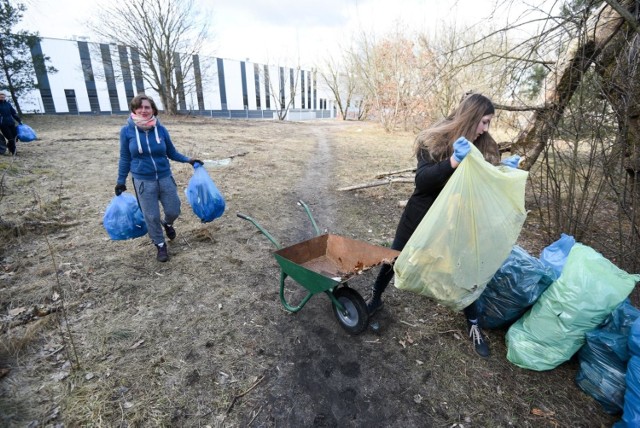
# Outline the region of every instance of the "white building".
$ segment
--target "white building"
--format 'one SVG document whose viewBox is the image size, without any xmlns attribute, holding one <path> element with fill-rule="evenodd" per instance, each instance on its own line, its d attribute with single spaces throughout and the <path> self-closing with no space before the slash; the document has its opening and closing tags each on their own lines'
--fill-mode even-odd
<svg viewBox="0 0 640 428">
<path fill-rule="evenodd" d="M 162 111 L 160 97 L 142 80 L 144 65 L 135 48 L 110 44 L 91 43 L 86 40 L 66 40 L 43 38 L 32 50 L 34 56 L 39 54 L 50 57 L 47 63 L 57 69 L 57 73 L 35 72 L 39 88 L 20 97 L 20 105 L 23 113 L 66 114 L 127 114 L 129 101 L 137 94 L 142 92 L 152 96 Z M 330 90 L 318 82 L 318 74 L 312 70 L 305 70 L 226 59 L 193 56 L 193 66 L 184 80 L 193 83 L 182 89 L 178 102 L 179 112 L 216 117 L 241 118 L 273 118 L 276 110 L 275 105 L 276 100 L 281 100 L 287 105 L 294 94 L 288 117 L 293 120 L 314 118 L 333 117 L 333 96 Z"/>
</svg>

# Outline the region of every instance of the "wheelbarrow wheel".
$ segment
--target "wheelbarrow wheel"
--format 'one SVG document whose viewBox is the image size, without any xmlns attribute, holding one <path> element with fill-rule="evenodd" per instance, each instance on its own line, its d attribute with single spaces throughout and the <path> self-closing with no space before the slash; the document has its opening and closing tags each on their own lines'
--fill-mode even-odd
<svg viewBox="0 0 640 428">
<path fill-rule="evenodd" d="M 332 305 L 335 316 L 342 327 L 349 333 L 353 335 L 359 334 L 367 328 L 368 322 L 368 313 L 365 301 L 359 293 L 353 289 L 345 286 L 333 290 L 333 295 L 342 305 L 345 309 L 344 313 L 334 304 Z"/>
</svg>

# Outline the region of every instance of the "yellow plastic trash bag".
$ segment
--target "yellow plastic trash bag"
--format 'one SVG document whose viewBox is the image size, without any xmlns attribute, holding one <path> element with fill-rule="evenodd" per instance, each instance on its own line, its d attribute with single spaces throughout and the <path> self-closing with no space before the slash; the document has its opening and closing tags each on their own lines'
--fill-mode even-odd
<svg viewBox="0 0 640 428">
<path fill-rule="evenodd" d="M 508 257 L 518 237 L 526 216 L 524 201 L 527 172 L 505 166 L 494 166 L 486 162 L 478 149 L 474 146 L 453 174 L 407 243 L 394 265 L 396 287 L 429 297 L 442 304 L 455 310 L 461 310 L 477 299 L 493 276 Z"/>
<path fill-rule="evenodd" d="M 552 369 L 571 358 L 585 342 L 585 334 L 595 329 L 633 290 L 640 278 L 639 274 L 630 274 L 620 269 L 595 250 L 577 242 L 571 249 L 559 279 L 552 283 L 528 312 L 510 327 L 505 338 L 508 350 L 507 359 L 518 367 L 539 371 Z"/>
</svg>

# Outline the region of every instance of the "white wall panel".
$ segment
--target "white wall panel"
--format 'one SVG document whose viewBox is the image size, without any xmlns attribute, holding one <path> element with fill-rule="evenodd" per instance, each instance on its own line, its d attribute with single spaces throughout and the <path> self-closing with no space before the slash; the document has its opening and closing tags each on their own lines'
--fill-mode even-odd
<svg viewBox="0 0 640 428">
<path fill-rule="evenodd" d="M 107 84 L 104 64 L 101 52 L 101 47 L 99 44 L 91 43 L 89 45 L 89 50 L 91 57 L 91 65 L 94 76 L 94 80 L 99 104 L 101 112 L 109 112 L 113 110 L 110 103 Z M 87 103 L 86 108 L 82 108 L 81 104 L 79 99 L 78 104 L 79 111 L 85 111 L 90 110 L 88 97 L 86 101 Z M 82 104 L 84 107 L 84 99 Z M 111 59 L 113 63 L 113 57 Z"/>
<path fill-rule="evenodd" d="M 240 61 L 226 59 L 223 60 L 224 64 L 225 86 L 227 101 L 227 108 L 230 110 L 244 110 L 243 100 L 242 85 L 240 66 Z"/>
<path fill-rule="evenodd" d="M 206 110 L 220 110 L 221 108 L 220 93 L 218 81 L 217 63 L 216 58 L 210 57 L 200 57 L 200 63 L 202 78 L 202 89 L 204 101 L 204 106 Z"/>
</svg>

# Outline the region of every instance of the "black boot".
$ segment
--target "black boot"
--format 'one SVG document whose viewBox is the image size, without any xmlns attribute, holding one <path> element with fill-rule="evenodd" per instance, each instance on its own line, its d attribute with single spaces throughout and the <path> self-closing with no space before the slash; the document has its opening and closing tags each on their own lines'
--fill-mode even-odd
<svg viewBox="0 0 640 428">
<path fill-rule="evenodd" d="M 383 264 L 379 272 L 375 282 L 372 288 L 372 297 L 367 303 L 367 309 L 370 316 L 375 313 L 383 307 L 383 302 L 381 298 L 382 295 L 394 275 L 393 266 L 388 264 Z"/>
<path fill-rule="evenodd" d="M 157 250 L 157 260 L 161 262 L 166 262 L 169 258 L 168 251 L 166 243 L 156 244 Z"/>
<path fill-rule="evenodd" d="M 164 228 L 165 232 L 167 236 L 170 240 L 174 240 L 176 236 L 176 232 L 173 226 L 170 224 L 163 222 L 162 225 Z"/>
<path fill-rule="evenodd" d="M 384 304 L 381 298 L 382 293 L 378 292 L 374 289 L 371 299 L 366 304 L 369 316 L 371 316 L 375 314 L 378 310 L 382 309 L 382 308 Z"/>
</svg>

